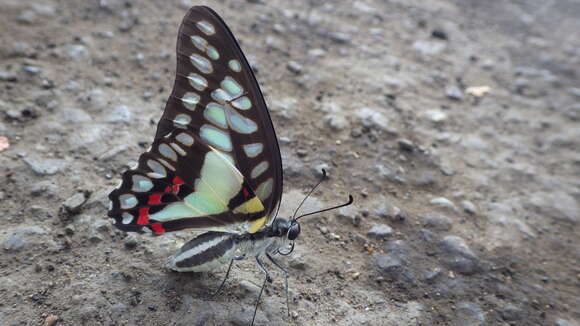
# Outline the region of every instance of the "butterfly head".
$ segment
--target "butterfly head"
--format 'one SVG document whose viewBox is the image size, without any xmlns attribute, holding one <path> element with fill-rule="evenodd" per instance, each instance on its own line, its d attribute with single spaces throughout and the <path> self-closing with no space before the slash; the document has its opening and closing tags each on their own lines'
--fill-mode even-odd
<svg viewBox="0 0 580 326">
<path fill-rule="evenodd" d="M 281 237 L 285 236 L 289 240 L 293 241 L 299 236 L 300 232 L 300 225 L 298 221 L 294 220 L 287 220 L 283 218 L 277 218 L 274 222 L 272 228 L 275 235 Z"/>
<path fill-rule="evenodd" d="M 278 253 L 285 256 L 293 252 L 295 245 L 295 241 L 300 233 L 300 225 L 298 221 L 294 220 L 289 220 L 282 218 L 277 218 L 272 225 L 272 234 L 283 239 L 283 245 L 278 249 Z M 287 246 L 287 241 L 291 241 L 290 247 Z"/>
</svg>

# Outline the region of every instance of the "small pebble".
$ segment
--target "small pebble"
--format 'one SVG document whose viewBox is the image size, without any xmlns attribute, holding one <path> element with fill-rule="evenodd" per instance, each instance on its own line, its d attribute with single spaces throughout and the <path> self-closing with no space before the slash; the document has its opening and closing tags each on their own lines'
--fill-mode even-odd
<svg viewBox="0 0 580 326">
<path fill-rule="evenodd" d="M 443 197 L 438 197 L 430 200 L 430 203 L 437 206 L 454 210 L 456 209 L 456 207 L 454 203 L 448 199 Z"/>
<path fill-rule="evenodd" d="M 447 121 L 447 114 L 444 112 L 440 110 L 429 110 L 424 113 L 425 118 L 432 122 L 436 123 L 440 123 L 445 121 L 446 119 Z"/>
<path fill-rule="evenodd" d="M 70 197 L 63 203 L 63 206 L 69 214 L 76 214 L 80 212 L 82 207 L 87 200 L 86 194 L 83 192 L 79 192 L 74 195 Z"/>
<path fill-rule="evenodd" d="M 471 215 L 476 214 L 477 210 L 476 206 L 470 201 L 466 200 L 464 200 L 460 202 L 463 209 L 466 213 L 471 214 Z"/>
<path fill-rule="evenodd" d="M 56 324 L 59 319 L 60 318 L 56 315 L 52 315 L 52 314 L 46 317 L 44 324 L 46 326 L 52 326 Z"/>
<path fill-rule="evenodd" d="M 402 138 L 397 140 L 397 142 L 400 149 L 404 151 L 412 152 L 414 151 L 416 147 L 413 141 L 410 140 L 405 138 Z"/>
<path fill-rule="evenodd" d="M 367 233 L 367 235 L 378 239 L 384 239 L 392 235 L 393 233 L 393 229 L 389 226 L 385 224 L 375 224 Z"/>
<path fill-rule="evenodd" d="M 446 89 L 446 94 L 447 98 L 458 101 L 463 99 L 464 96 L 462 90 L 460 89 L 456 86 L 451 86 Z"/>
<path fill-rule="evenodd" d="M 287 69 L 291 72 L 296 74 L 300 74 L 302 72 L 303 68 L 300 64 L 294 61 L 289 61 L 287 64 Z"/>
<path fill-rule="evenodd" d="M 0 81 L 15 82 L 17 81 L 17 77 L 16 75 L 9 72 L 4 71 L 0 71 Z"/>
</svg>

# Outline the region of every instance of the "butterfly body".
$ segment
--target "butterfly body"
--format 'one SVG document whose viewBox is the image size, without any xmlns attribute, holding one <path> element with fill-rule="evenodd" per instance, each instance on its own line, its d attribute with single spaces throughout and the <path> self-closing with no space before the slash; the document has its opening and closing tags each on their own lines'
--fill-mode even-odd
<svg viewBox="0 0 580 326">
<path fill-rule="evenodd" d="M 279 217 L 273 224 L 255 233 L 249 233 L 239 234 L 224 232 L 218 232 L 212 231 L 204 233 L 182 246 L 180 250 L 169 259 L 166 265 L 170 269 L 181 272 L 201 272 L 210 271 L 228 263 L 233 260 L 239 260 L 249 257 L 259 257 L 266 254 L 273 256 L 284 252 L 284 248 L 287 243 L 296 239 L 300 231 L 299 223 L 280 218 Z"/>
</svg>

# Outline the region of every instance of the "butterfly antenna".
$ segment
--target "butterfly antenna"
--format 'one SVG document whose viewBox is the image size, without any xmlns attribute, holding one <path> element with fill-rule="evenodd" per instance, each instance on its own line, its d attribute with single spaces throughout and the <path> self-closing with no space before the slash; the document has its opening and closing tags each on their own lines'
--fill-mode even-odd
<svg viewBox="0 0 580 326">
<path fill-rule="evenodd" d="M 349 201 L 346 203 L 336 206 L 313 212 L 301 215 L 294 220 L 297 220 L 303 217 L 319 213 L 323 212 L 340 208 L 351 205 L 353 202 L 353 196 L 351 195 L 349 195 Z"/>
<path fill-rule="evenodd" d="M 295 220 L 295 217 L 298 211 L 302 206 L 304 203 L 308 198 L 314 191 L 326 178 L 327 174 L 325 169 L 322 169 L 322 176 L 318 183 L 312 188 L 299 205 L 296 209 L 293 215 L 291 220 Z"/>
</svg>

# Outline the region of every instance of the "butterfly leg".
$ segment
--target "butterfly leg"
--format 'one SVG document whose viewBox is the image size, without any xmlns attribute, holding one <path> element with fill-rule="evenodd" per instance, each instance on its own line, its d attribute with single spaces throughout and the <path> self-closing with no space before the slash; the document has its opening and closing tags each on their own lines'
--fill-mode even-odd
<svg viewBox="0 0 580 326">
<path fill-rule="evenodd" d="M 288 285 L 288 276 L 289 274 L 287 270 L 283 267 L 268 253 L 266 253 L 267 258 L 277 267 L 284 273 L 285 279 L 285 292 L 287 307 L 288 316 L 290 316 L 289 302 Z"/>
<path fill-rule="evenodd" d="M 267 282 L 271 283 L 272 279 L 269 273 L 259 258 L 259 256 L 256 256 L 256 261 L 258 265 L 266 275 L 262 286 L 257 299 L 253 316 L 251 324 L 251 326 L 253 326 L 260 301 L 262 294 Z"/>
<path fill-rule="evenodd" d="M 239 260 L 243 260 L 245 257 L 245 255 L 241 255 L 243 256 L 236 256 L 231 260 L 229 265 L 225 276 L 219 287 L 211 296 L 212 298 L 216 296 L 220 293 L 224 286 L 229 276 L 231 269 L 233 265 L 234 261 Z"/>
</svg>

